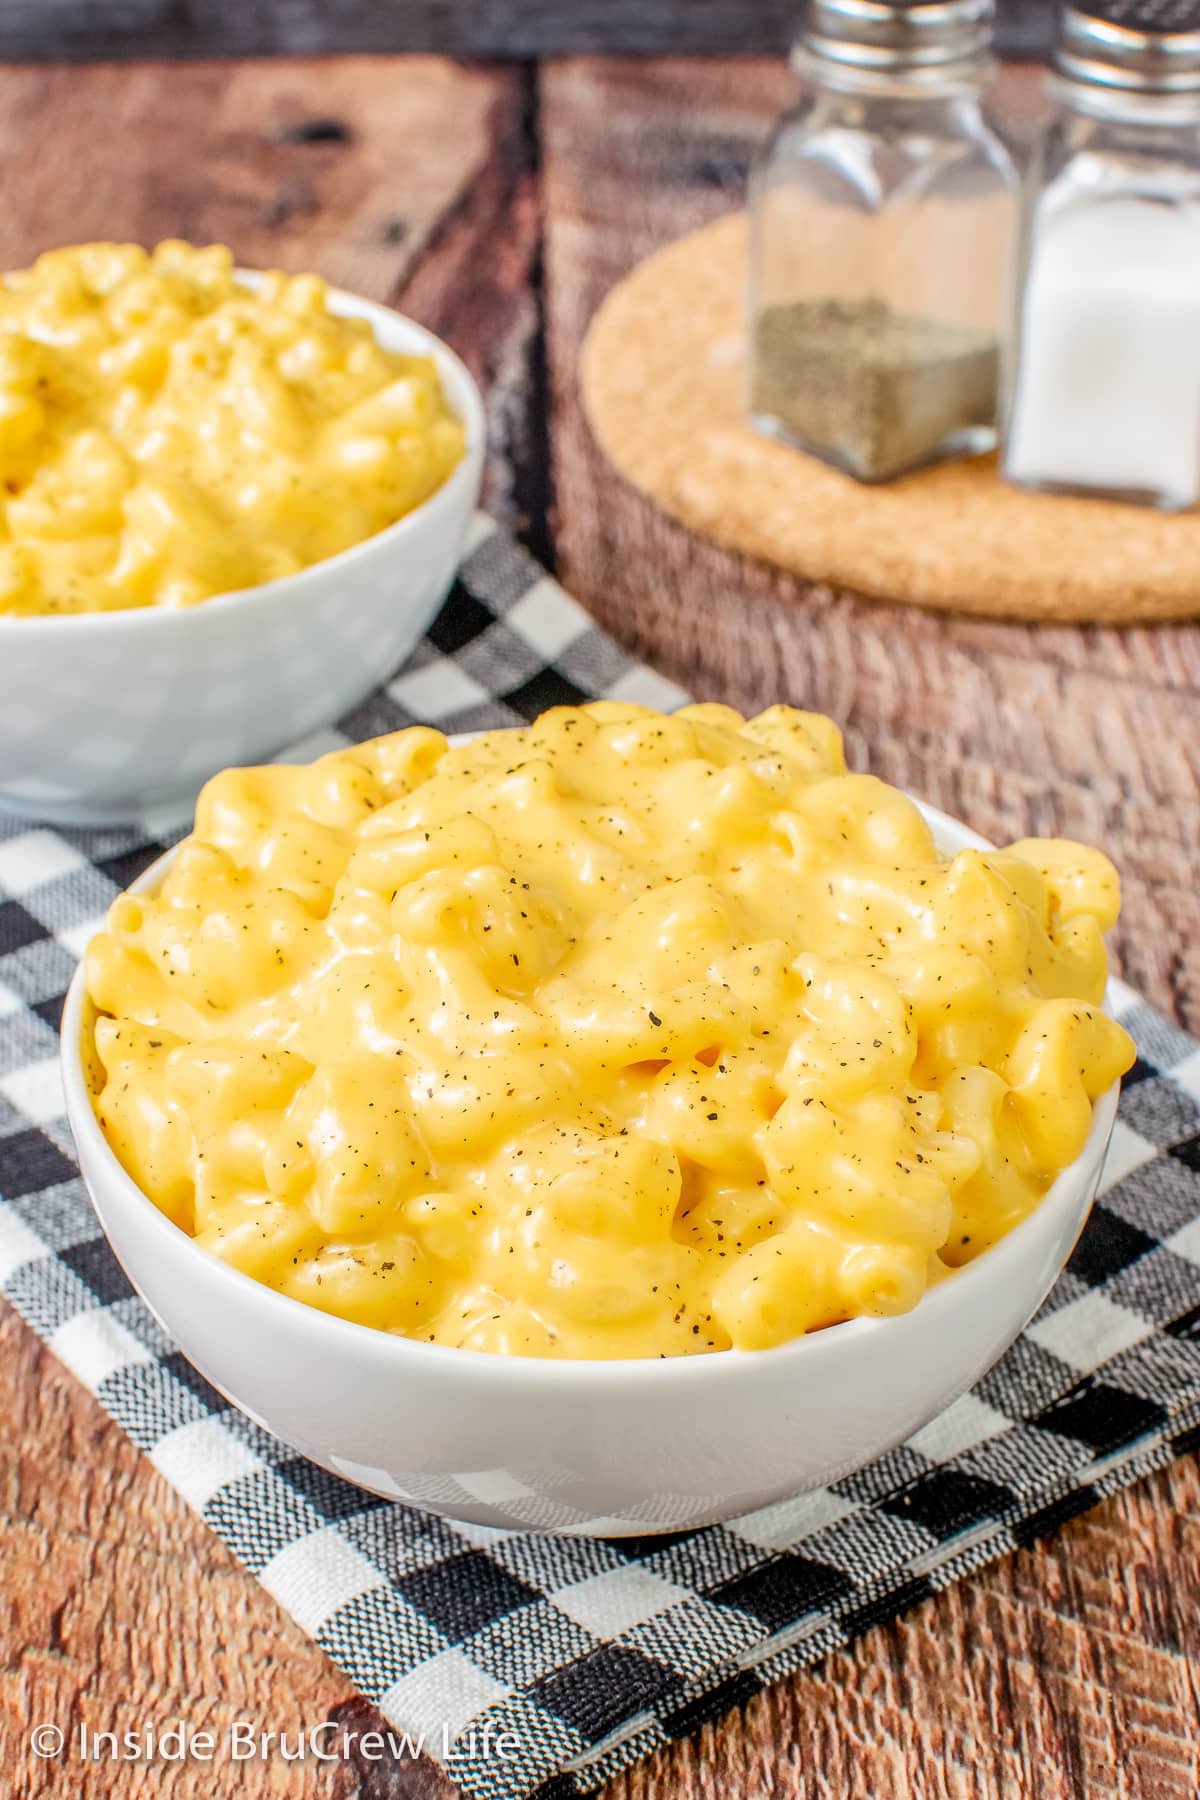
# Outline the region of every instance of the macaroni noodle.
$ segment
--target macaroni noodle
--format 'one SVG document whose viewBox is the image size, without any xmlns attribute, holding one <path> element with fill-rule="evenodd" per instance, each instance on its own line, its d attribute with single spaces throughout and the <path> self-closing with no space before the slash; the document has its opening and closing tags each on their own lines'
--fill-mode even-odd
<svg viewBox="0 0 1200 1800">
<path fill-rule="evenodd" d="M 0 281 L 0 615 L 193 605 L 213 595 L 283 577 L 366 539 L 409 512 L 441 485 L 465 453 L 464 429 L 447 407 L 432 359 L 384 351 L 365 320 L 330 314 L 325 284 L 314 276 L 267 275 L 257 291 L 235 282 L 230 250 L 165 241 L 151 255 L 134 245 L 94 244 L 56 251 Z"/>
<path fill-rule="evenodd" d="M 690 706 L 670 718 L 627 704 L 554 709 L 527 730 L 491 732 L 460 748 L 419 727 L 302 766 L 231 770 L 212 781 L 158 894 L 121 896 L 88 954 L 97 1114 L 114 1150 L 146 1193 L 204 1247 L 279 1291 L 357 1322 L 445 1344 L 524 1355 L 628 1357 L 768 1346 L 854 1315 L 897 1313 L 1023 1218 L 1082 1147 L 1097 1098 L 1133 1060 L 1128 1035 L 1101 1011 L 1106 965 L 1101 933 L 1118 915 L 1116 872 L 1100 853 L 1056 840 L 942 857 L 915 805 L 879 780 L 847 771 L 830 721 L 777 706 L 748 722 L 722 706 Z"/>
</svg>

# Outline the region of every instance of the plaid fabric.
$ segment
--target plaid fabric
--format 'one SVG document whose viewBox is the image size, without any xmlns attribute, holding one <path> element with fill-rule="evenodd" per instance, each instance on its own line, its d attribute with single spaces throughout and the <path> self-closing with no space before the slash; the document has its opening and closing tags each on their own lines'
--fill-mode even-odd
<svg viewBox="0 0 1200 1800">
<path fill-rule="evenodd" d="M 146 831 L 56 832 L 8 821 L 0 838 L 0 1289 L 240 1558 L 397 1727 L 445 1764 L 470 1800 L 569 1800 L 666 1740 L 689 1733 L 768 1683 L 1084 1508 L 1200 1439 L 1200 1048 L 1123 989 L 1117 1003 L 1141 1055 L 1126 1083 L 1102 1194 L 1068 1268 L 1037 1318 L 981 1384 L 897 1451 L 835 1486 L 705 1531 L 595 1542 L 458 1526 L 371 1497 L 305 1462 L 228 1407 L 177 1352 L 131 1290 L 101 1236 L 74 1163 L 58 1077 L 55 1030 L 72 965 L 113 895 L 158 853 L 162 842 Z M 452 731 L 522 722 L 552 703 L 608 694 L 670 707 L 681 693 L 625 657 L 521 551 L 480 520 L 453 593 L 412 661 L 334 732 L 295 748 L 304 755 L 423 719 Z"/>
</svg>

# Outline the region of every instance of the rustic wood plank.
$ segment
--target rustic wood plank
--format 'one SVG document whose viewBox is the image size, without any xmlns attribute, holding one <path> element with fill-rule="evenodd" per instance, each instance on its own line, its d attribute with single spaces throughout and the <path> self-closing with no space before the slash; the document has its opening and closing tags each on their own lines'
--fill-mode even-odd
<svg viewBox="0 0 1200 1800">
<path fill-rule="evenodd" d="M 532 71 L 511 76 L 510 99 L 493 113 L 493 152 L 454 212 L 442 224 L 433 253 L 422 259 L 396 297 L 396 304 L 445 338 L 461 355 L 486 393 L 489 437 L 483 499 L 494 516 L 522 535 L 535 553 L 549 559 L 554 552 L 547 525 L 549 456 L 548 417 L 545 401 L 543 322 L 539 288 L 542 227 L 536 141 L 536 87 Z"/>
<path fill-rule="evenodd" d="M 44 1720 L 76 1734 L 82 1721 L 92 1730 L 132 1730 L 150 1720 L 191 1719 L 223 1731 L 234 1717 L 252 1720 L 257 1730 L 295 1726 L 322 1718 L 353 1698 L 351 1686 L 257 1586 L 80 1387 L 5 1306 L 0 1316 L 0 1384 L 14 1412 L 0 1447 L 0 1553 L 4 1605 L 0 1609 L 0 1765 L 21 1797 L 59 1796 L 67 1789 L 63 1765 L 29 1756 L 28 1729 Z M 314 1764 L 297 1770 L 276 1760 L 256 1765 L 244 1791 L 265 1796 L 318 1796 L 331 1790 Z M 161 1793 L 162 1768 L 99 1764 L 87 1771 L 89 1795 Z M 191 1800 L 213 1792 L 212 1774 L 200 1763 L 176 1768 L 172 1793 Z"/>
<path fill-rule="evenodd" d="M 6 205 L 0 210 L 0 267 L 17 267 L 54 244 L 100 238 L 153 242 L 168 235 L 229 243 L 246 266 L 316 269 L 334 283 L 381 300 L 391 299 L 434 235 L 491 171 L 496 145 L 520 125 L 520 81 L 517 73 L 464 68 L 431 56 L 409 60 L 358 58 L 313 61 L 157 63 L 81 68 L 5 68 L 0 81 L 0 172 Z"/>
<path fill-rule="evenodd" d="M 797 8 L 790 0 L 660 0 L 650 7 L 637 0 L 492 0 L 484 7 L 471 0 L 443 0 L 435 8 L 417 0 L 257 0 L 209 0 L 202 5 L 169 0 L 6 0 L 0 15 L 0 55 L 15 58 L 80 58 L 341 52 L 430 52 L 465 57 L 533 58 L 583 52 L 737 54 L 783 52 L 794 30 Z M 1042 54 L 1048 41 L 1051 11 L 1041 0 L 999 0 L 998 40 L 1003 54 L 1014 57 Z"/>
</svg>

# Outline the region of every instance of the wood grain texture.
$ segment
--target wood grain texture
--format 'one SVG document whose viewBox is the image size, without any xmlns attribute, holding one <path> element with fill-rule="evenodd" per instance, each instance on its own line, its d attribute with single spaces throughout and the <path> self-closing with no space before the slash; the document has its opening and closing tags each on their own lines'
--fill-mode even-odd
<svg viewBox="0 0 1200 1800">
<path fill-rule="evenodd" d="M 108 70 L 0 70 L 0 167 L 6 167 L 0 248 L 5 263 L 97 229 L 151 239 L 167 231 L 228 234 L 246 259 L 303 264 L 405 306 L 448 335 L 490 387 L 492 504 L 542 549 L 616 634 L 703 693 L 753 707 L 784 696 L 829 708 L 846 726 L 852 754 L 998 834 L 1061 825 L 1116 844 L 1127 874 L 1126 966 L 1181 1016 L 1200 1021 L 1196 880 L 1199 645 L 1195 631 L 1033 631 L 912 615 L 776 578 L 689 538 L 622 485 L 591 444 L 574 396 L 574 366 L 586 321 L 606 286 L 649 250 L 736 202 L 749 150 L 789 88 L 779 66 L 568 62 L 541 75 L 391 61 L 188 67 Z M 1200 1469 L 1188 1460 L 937 1599 L 610 1785 L 605 1800 L 1163 1800 L 1193 1800 L 1200 1781 Z M 221 1547 L 10 1311 L 0 1315 L 0 1791 L 20 1799 L 144 1800 L 235 1793 L 246 1800 L 448 1800 L 448 1786 L 427 1765 L 248 1763 L 236 1768 L 37 1765 L 26 1753 L 27 1728 L 41 1720 L 106 1729 L 154 1718 L 292 1731 L 334 1716 L 350 1732 L 378 1727 L 378 1717 Z M 363 163 L 355 180 L 336 170 L 347 144 L 264 141 L 261 121 L 330 117 L 332 94 Z M 263 221 L 262 204 L 312 155 L 318 207 Z M 1018 80 L 1005 104 L 1028 117 L 1034 87 Z M 94 182 L 118 208 L 106 224 Z M 388 215 L 407 227 L 380 237 Z"/>
<path fill-rule="evenodd" d="M 230 243 L 243 265 L 297 270 L 315 266 L 333 283 L 387 301 L 435 235 L 493 174 L 493 155 L 519 100 L 517 72 L 467 70 L 430 56 L 397 64 L 371 58 L 241 64 L 213 62 L 4 69 L 0 121 L 0 267 L 19 266 L 55 244 L 99 238 L 154 242 L 165 236 Z"/>
<path fill-rule="evenodd" d="M 30 1757 L 25 1738 L 31 1725 L 49 1720 L 67 1732 L 135 1729 L 152 1719 L 165 1725 L 182 1718 L 221 1730 L 243 1717 L 262 1730 L 317 1722 L 354 1697 L 349 1683 L 333 1671 L 319 1650 L 237 1566 L 233 1558 L 156 1474 L 94 1402 L 6 1307 L 0 1319 L 0 1388 L 14 1405 L 0 1449 L 0 1766 L 16 1795 L 58 1797 L 79 1774 L 80 1792 L 134 1799 L 168 1792 L 189 1799 L 212 1793 L 212 1775 L 202 1764 L 66 1766 Z M 270 1760 L 256 1767 L 245 1791 L 266 1797 L 325 1795 L 333 1790 L 320 1771 Z"/>
<path fill-rule="evenodd" d="M 424 0 L 247 0 L 4 0 L 0 8 L 0 55 L 16 58 L 191 56 L 334 52 L 432 52 L 458 56 L 526 58 L 583 52 L 662 53 L 777 53 L 787 48 L 798 12 L 792 0 L 600 0 L 442 0 L 435 6 Z M 1001 52 L 1012 57 L 1042 54 L 1049 39 L 1052 9 L 1047 0 L 998 0 Z"/>
</svg>

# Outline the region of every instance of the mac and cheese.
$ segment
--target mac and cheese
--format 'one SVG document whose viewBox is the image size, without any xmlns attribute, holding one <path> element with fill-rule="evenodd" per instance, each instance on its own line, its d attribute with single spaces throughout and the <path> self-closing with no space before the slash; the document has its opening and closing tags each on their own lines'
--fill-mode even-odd
<svg viewBox="0 0 1200 1800">
<path fill-rule="evenodd" d="M 527 730 L 491 732 L 460 748 L 420 727 L 300 766 L 227 771 L 205 788 L 195 824 L 157 894 L 121 896 L 88 954 L 98 1116 L 116 1154 L 153 1200 L 206 1248 L 281 1292 L 352 1320 L 450 1346 L 559 1357 L 664 1355 L 770 1345 L 851 1316 L 911 1309 L 932 1281 L 977 1255 L 1029 1212 L 1087 1137 L 1094 1101 L 1133 1060 L 1127 1034 L 1099 1009 L 1106 981 L 1102 932 L 1118 914 L 1117 875 L 1100 853 L 1056 840 L 942 857 L 915 805 L 876 778 L 848 773 L 830 721 L 777 706 L 748 722 L 722 706 L 691 706 L 669 719 L 629 704 L 554 709 Z"/>
<path fill-rule="evenodd" d="M 412 510 L 440 486 L 464 454 L 464 428 L 447 406 L 432 359 L 384 351 L 365 321 L 331 314 L 324 283 L 316 276 L 267 275 L 257 291 L 235 282 L 230 250 L 165 241 L 151 255 L 134 245 L 93 244 L 47 253 L 32 268 L 0 278 L 0 613 L 70 613 L 156 605 L 176 607 L 285 576 L 368 538 Z"/>
</svg>

